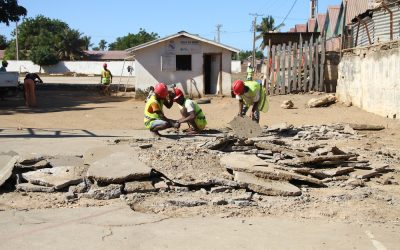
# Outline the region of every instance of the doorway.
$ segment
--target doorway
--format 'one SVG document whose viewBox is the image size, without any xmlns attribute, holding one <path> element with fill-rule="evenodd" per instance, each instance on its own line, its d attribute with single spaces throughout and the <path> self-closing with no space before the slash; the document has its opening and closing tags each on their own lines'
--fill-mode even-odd
<svg viewBox="0 0 400 250">
<path fill-rule="evenodd" d="M 204 54 L 204 67 L 203 71 L 204 79 L 204 94 L 217 94 L 218 90 L 219 90 L 218 85 L 219 85 L 221 80 L 222 62 L 222 55 L 220 54 Z"/>
</svg>

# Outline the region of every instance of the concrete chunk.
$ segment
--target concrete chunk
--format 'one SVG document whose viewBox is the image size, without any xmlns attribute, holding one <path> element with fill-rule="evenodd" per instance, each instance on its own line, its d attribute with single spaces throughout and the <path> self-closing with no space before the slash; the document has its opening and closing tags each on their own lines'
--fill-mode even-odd
<svg viewBox="0 0 400 250">
<path fill-rule="evenodd" d="M 61 155 L 59 156 L 55 156 L 48 159 L 49 163 L 53 168 L 60 167 L 70 167 L 68 166 L 75 167 L 82 167 L 84 164 L 84 162 L 82 158 L 77 156 L 69 156 Z"/>
<path fill-rule="evenodd" d="M 119 198 L 121 194 L 122 185 L 116 184 L 112 184 L 104 187 L 101 187 L 94 185 L 91 188 L 88 192 L 89 193 L 82 194 L 82 197 L 87 198 L 101 200 L 107 200 Z"/>
<path fill-rule="evenodd" d="M 49 187 L 53 187 L 58 190 L 68 186 L 78 184 L 83 181 L 85 170 L 83 167 L 78 167 L 69 166 L 65 167 L 61 167 L 51 168 L 42 169 L 25 173 L 22 174 L 22 177 L 29 182 L 33 184 Z"/>
<path fill-rule="evenodd" d="M 301 195 L 301 190 L 297 187 L 287 182 L 280 181 L 268 180 L 256 177 L 252 174 L 240 172 L 235 172 L 235 180 L 240 183 L 244 185 L 249 189 L 257 193 L 266 195 L 277 196 L 296 196 Z"/>
<path fill-rule="evenodd" d="M 0 157 L 0 187 L 11 177 L 14 166 L 17 161 L 18 157 L 19 156 L 7 154 L 1 154 Z"/>
<path fill-rule="evenodd" d="M 110 155 L 93 163 L 90 167 L 88 171 L 88 177 L 103 183 L 111 184 L 112 183 L 120 184 L 129 181 L 135 180 L 139 180 L 150 176 L 151 169 L 145 164 L 139 160 L 136 154 L 131 154 L 127 152 L 118 152 Z"/>
<path fill-rule="evenodd" d="M 136 181 L 134 182 L 129 182 L 125 183 L 124 191 L 127 193 L 141 193 L 152 192 L 156 192 L 157 190 L 153 185 L 151 181 Z"/>
<path fill-rule="evenodd" d="M 32 192 L 39 192 L 50 193 L 55 191 L 54 187 L 48 187 L 37 185 L 36 185 L 29 183 L 21 183 L 16 185 L 16 189 L 17 191 Z"/>
<path fill-rule="evenodd" d="M 257 137 L 261 135 L 262 134 L 262 130 L 259 124 L 254 121 L 250 118 L 246 116 L 243 117 L 237 116 L 230 123 L 229 121 L 229 125 L 233 130 L 236 135 L 241 138 L 248 138 Z"/>
</svg>

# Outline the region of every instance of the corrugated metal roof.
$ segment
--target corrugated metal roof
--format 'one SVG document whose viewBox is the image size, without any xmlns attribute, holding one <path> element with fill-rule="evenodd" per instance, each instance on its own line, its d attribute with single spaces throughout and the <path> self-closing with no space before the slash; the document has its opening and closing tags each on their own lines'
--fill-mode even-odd
<svg viewBox="0 0 400 250">
<path fill-rule="evenodd" d="M 310 18 L 307 23 L 307 30 L 308 28 L 307 32 L 313 32 L 315 31 L 316 23 L 316 19 L 314 18 Z"/>
<path fill-rule="evenodd" d="M 339 13 L 340 11 L 340 6 L 329 6 L 328 9 L 328 14 L 330 23 L 329 24 L 332 31 L 333 33 L 335 29 L 338 22 Z"/>
<path fill-rule="evenodd" d="M 374 37 L 375 43 L 384 42 L 390 41 L 390 16 L 388 12 L 382 8 L 378 9 L 379 10 L 374 11 L 373 18 L 375 25 L 375 35 Z M 400 39 L 400 11 L 397 5 L 392 5 L 387 7 L 393 12 L 393 39 Z"/>
<path fill-rule="evenodd" d="M 326 14 L 318 14 L 317 17 L 317 31 L 320 32 L 323 30 L 325 24 L 326 18 Z"/>
<path fill-rule="evenodd" d="M 307 25 L 305 24 L 296 24 L 295 27 L 295 32 L 307 32 Z"/>
<path fill-rule="evenodd" d="M 353 34 L 352 32 L 353 40 L 353 45 L 358 47 L 361 46 L 365 46 L 370 45 L 368 35 L 369 31 L 370 40 L 371 38 L 371 43 L 374 43 L 375 30 L 375 26 L 374 21 L 370 18 L 366 19 L 364 19 L 365 24 L 368 26 L 368 33 L 365 27 L 363 24 L 359 26 L 358 27 L 358 23 L 353 25 Z M 357 36 L 357 32 L 358 34 L 358 39 Z"/>
<path fill-rule="evenodd" d="M 353 19 L 359 15 L 367 11 L 371 5 L 372 1 L 370 0 L 347 0 L 347 4 L 346 23 L 347 25 L 351 24 L 352 19 Z"/>
<path fill-rule="evenodd" d="M 130 55 L 125 51 L 85 51 L 85 53 L 87 56 L 87 60 L 103 61 L 112 60 L 123 60 Z"/>
<path fill-rule="evenodd" d="M 157 44 L 163 42 L 170 40 L 175 38 L 184 36 L 187 37 L 207 43 L 220 47 L 221 47 L 230 51 L 238 53 L 240 50 L 227 45 L 222 44 L 205 38 L 199 37 L 201 36 L 191 34 L 184 31 L 182 31 L 175 34 L 162 38 L 151 41 L 137 46 L 126 50 L 129 53 Z"/>
<path fill-rule="evenodd" d="M 290 30 L 288 32 L 292 33 L 295 32 L 295 28 L 290 28 Z"/>
</svg>

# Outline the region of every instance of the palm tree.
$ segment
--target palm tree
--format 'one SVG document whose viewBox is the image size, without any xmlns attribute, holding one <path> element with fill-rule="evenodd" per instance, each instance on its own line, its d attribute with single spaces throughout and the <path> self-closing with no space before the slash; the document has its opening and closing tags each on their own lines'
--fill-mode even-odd
<svg viewBox="0 0 400 250">
<path fill-rule="evenodd" d="M 93 46 L 93 43 L 91 43 L 91 37 L 89 36 L 83 36 L 82 39 L 84 42 L 84 50 L 89 50 L 89 48 Z"/>
<path fill-rule="evenodd" d="M 100 50 L 104 51 L 107 47 L 107 43 L 103 38 L 101 41 L 100 39 L 98 46 Z"/>
<path fill-rule="evenodd" d="M 257 25 L 256 31 L 261 33 L 256 36 L 256 40 L 263 39 L 265 33 L 267 33 L 275 30 L 275 21 L 273 17 L 271 16 L 266 16 L 268 17 L 263 17 L 261 22 L 260 25 Z M 263 40 L 262 43 L 260 44 L 260 48 L 262 51 L 265 47 L 265 45 Z"/>
<path fill-rule="evenodd" d="M 57 45 L 57 55 L 60 60 L 75 60 L 83 57 L 84 54 L 83 49 L 85 46 L 85 42 L 81 37 L 82 34 L 77 30 L 73 30 L 67 29 L 57 38 L 59 39 Z"/>
</svg>

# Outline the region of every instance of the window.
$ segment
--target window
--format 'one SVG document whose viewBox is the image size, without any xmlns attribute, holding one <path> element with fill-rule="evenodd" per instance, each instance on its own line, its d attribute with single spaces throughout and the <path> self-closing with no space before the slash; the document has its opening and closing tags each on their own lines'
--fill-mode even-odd
<svg viewBox="0 0 400 250">
<path fill-rule="evenodd" d="M 176 71 L 191 71 L 192 69 L 192 56 L 190 55 L 176 55 Z"/>
</svg>

